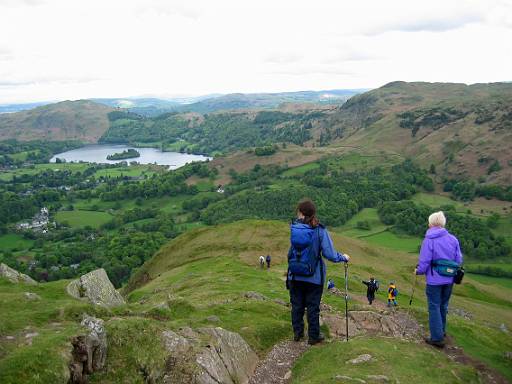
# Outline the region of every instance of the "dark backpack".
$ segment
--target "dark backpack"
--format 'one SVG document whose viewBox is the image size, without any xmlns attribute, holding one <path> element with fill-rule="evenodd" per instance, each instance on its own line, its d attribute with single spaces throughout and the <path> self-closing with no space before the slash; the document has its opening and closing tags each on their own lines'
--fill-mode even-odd
<svg viewBox="0 0 512 384">
<path fill-rule="evenodd" d="M 292 224 L 291 229 L 291 246 L 288 255 L 288 270 L 291 275 L 304 276 L 313 276 L 320 258 L 320 241 L 319 226 L 315 229 L 308 227 L 299 227 Z"/>
<path fill-rule="evenodd" d="M 374 280 L 373 282 L 371 281 L 369 281 L 369 285 L 368 286 L 371 292 L 375 292 L 378 291 L 379 287 L 379 285 L 378 281 Z"/>
</svg>

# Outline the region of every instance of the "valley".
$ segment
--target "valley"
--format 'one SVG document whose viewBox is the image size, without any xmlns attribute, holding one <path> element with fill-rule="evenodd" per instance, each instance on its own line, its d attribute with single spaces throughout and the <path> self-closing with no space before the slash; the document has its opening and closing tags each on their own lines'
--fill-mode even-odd
<svg viewBox="0 0 512 384">
<path fill-rule="evenodd" d="M 463 285 L 455 287 L 448 334 L 469 360 L 478 362 L 501 382 L 512 381 L 509 355 L 512 351 L 512 165 L 510 118 L 511 84 L 471 85 L 397 82 L 352 97 L 345 102 L 230 110 L 212 108 L 199 111 L 148 113 L 85 102 L 64 102 L 0 117 L 0 223 L 0 262 L 38 281 L 37 285 L 13 284 L 0 276 L 0 383 L 68 382 L 69 339 L 79 331 L 83 313 L 105 320 L 109 349 L 105 368 L 89 376 L 90 383 L 163 382 L 173 360 L 161 335 L 171 331 L 187 337 L 204 328 L 220 327 L 240 335 L 261 360 L 276 344 L 290 338 L 288 294 L 284 286 L 289 240 L 288 224 L 298 201 L 305 196 L 315 200 L 321 221 L 328 227 L 337 248 L 351 255 L 349 283 L 351 295 L 348 308 L 355 313 L 368 311 L 377 316 L 392 316 L 384 310 L 366 305 L 361 280 L 375 274 L 384 286 L 393 279 L 400 287 L 398 314 L 405 316 L 413 282 L 412 273 L 430 212 L 443 209 L 448 219 L 447 228 L 460 239 L 467 274 Z M 450 376 L 447 382 L 488 383 L 474 364 L 445 360 L 443 353 L 417 342 L 418 334 L 403 338 L 381 333 L 357 336 L 346 345 L 325 322 L 322 328 L 332 341 L 309 349 L 294 364 L 289 374 L 292 383 L 334 382 L 337 375 L 366 381 L 369 374 L 384 375 L 393 383 L 421 376 L 429 384 Z M 68 282 L 101 267 L 127 303 L 111 308 L 72 298 L 65 292 Z M 423 282 L 419 285 L 410 313 L 424 331 L 428 324 Z M 366 353 L 376 359 L 367 366 L 344 369 L 329 363 L 329 356 L 346 361 Z M 326 292 L 323 299 L 328 316 L 343 316 L 344 298 Z M 105 156 L 135 148 L 141 157 L 109 162 Z M 329 273 L 338 288 L 344 286 L 342 266 L 329 264 Z M 259 255 L 272 254 L 272 269 L 259 269 Z M 179 374 L 189 375 L 189 361 L 180 366 Z M 404 354 L 408 358 L 399 366 L 392 363 Z M 34 292 L 39 298 L 32 302 L 24 292 Z M 385 303 L 384 289 L 376 299 Z M 433 364 L 439 368 L 429 376 Z"/>
</svg>

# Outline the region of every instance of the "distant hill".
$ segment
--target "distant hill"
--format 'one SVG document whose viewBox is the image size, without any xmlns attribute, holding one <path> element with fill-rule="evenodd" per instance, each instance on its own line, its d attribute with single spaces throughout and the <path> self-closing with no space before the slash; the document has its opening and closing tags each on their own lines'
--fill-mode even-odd
<svg viewBox="0 0 512 384">
<path fill-rule="evenodd" d="M 32 103 L 7 104 L 1 105 L 0 106 L 0 114 L 7 113 L 19 112 L 19 111 L 31 109 L 41 106 L 46 105 L 52 103 L 50 102 L 34 102 Z"/>
<path fill-rule="evenodd" d="M 294 103 L 301 104 L 305 103 L 324 104 L 339 104 L 344 102 L 350 97 L 364 91 L 365 90 L 335 89 L 336 90 L 307 91 L 272 93 L 236 93 L 224 95 L 208 95 L 190 98 L 178 98 L 170 99 L 148 98 L 90 99 L 94 101 L 113 107 L 122 108 L 141 115 L 149 117 L 154 117 L 160 114 L 171 112 L 186 112 L 209 113 L 218 111 L 258 109 L 270 109 L 277 108 L 281 105 L 287 103 Z"/>
<path fill-rule="evenodd" d="M 382 87 L 353 97 L 322 121 L 322 126 L 316 133 L 317 137 L 333 147 L 338 144 L 397 153 L 411 157 L 428 167 L 432 163 L 438 172 L 446 176 L 459 178 L 469 176 L 490 182 L 512 184 L 512 83 L 478 84 L 471 85 L 444 83 L 416 83 L 394 82 Z"/>
<path fill-rule="evenodd" d="M 15 138 L 19 140 L 45 139 L 50 140 L 80 140 L 85 142 L 94 143 L 106 132 L 109 126 L 107 114 L 114 109 L 107 106 L 86 100 L 78 101 L 66 101 L 39 107 L 29 110 L 12 113 L 0 114 L 0 140 Z"/>
</svg>

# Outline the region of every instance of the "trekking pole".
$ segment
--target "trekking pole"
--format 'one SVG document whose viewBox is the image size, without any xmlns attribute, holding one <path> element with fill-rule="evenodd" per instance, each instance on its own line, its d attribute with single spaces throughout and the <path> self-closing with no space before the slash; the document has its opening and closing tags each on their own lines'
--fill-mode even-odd
<svg viewBox="0 0 512 384">
<path fill-rule="evenodd" d="M 402 331 L 402 336 L 404 336 L 407 328 L 407 325 L 410 315 L 411 308 L 415 291 L 415 290 L 417 283 L 417 276 L 419 276 L 415 274 L 413 285 L 408 307 L 407 314 L 405 321 L 404 327 Z"/>
<path fill-rule="evenodd" d="M 345 276 L 345 306 L 346 326 L 346 340 L 348 343 L 349 338 L 348 309 L 348 262 L 345 262 L 344 266 Z"/>
</svg>

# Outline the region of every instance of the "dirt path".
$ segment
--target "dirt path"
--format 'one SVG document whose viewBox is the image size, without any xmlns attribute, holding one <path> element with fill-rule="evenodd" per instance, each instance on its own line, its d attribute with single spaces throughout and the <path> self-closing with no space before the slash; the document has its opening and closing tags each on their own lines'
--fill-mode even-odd
<svg viewBox="0 0 512 384">
<path fill-rule="evenodd" d="M 307 341 L 295 342 L 290 340 L 278 343 L 273 348 L 259 364 L 256 369 L 249 383 L 250 384 L 281 384 L 288 383 L 291 378 L 291 369 L 296 361 L 308 348 Z"/>
</svg>

